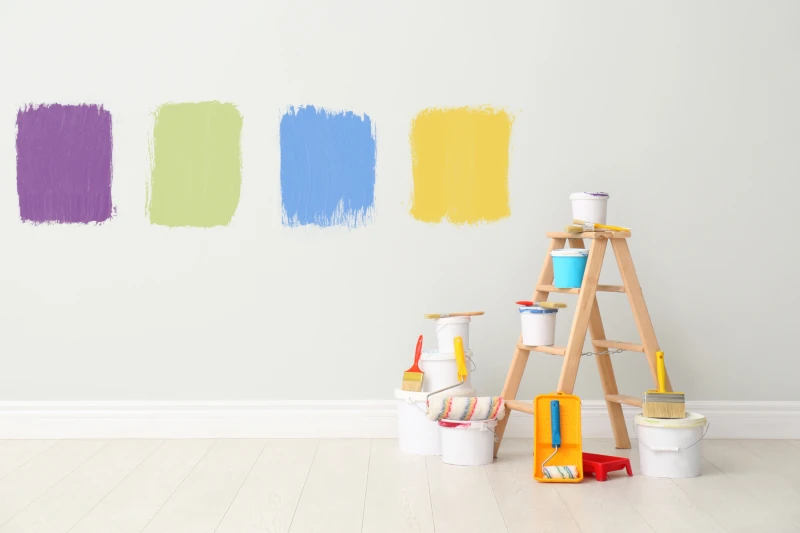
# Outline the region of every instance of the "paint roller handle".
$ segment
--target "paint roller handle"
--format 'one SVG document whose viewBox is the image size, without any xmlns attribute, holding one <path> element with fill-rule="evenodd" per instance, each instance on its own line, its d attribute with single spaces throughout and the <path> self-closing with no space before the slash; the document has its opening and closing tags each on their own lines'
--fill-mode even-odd
<svg viewBox="0 0 800 533">
<path fill-rule="evenodd" d="M 560 419 L 560 415 L 559 400 L 552 400 L 550 404 L 551 406 L 551 424 L 552 446 L 554 448 L 561 446 Z"/>
<path fill-rule="evenodd" d="M 666 393 L 666 372 L 664 358 L 664 353 L 661 351 L 657 351 L 656 354 L 657 369 L 657 373 L 658 389 L 659 393 Z"/>
<path fill-rule="evenodd" d="M 465 354 L 463 346 L 463 340 L 460 336 L 454 337 L 454 350 L 457 367 L 457 378 L 459 382 L 462 382 L 467 378 L 468 372 L 466 367 Z"/>
</svg>

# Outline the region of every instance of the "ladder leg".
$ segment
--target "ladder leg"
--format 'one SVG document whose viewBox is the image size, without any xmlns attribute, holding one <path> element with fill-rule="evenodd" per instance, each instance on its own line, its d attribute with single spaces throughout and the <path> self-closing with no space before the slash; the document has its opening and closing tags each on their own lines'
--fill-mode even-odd
<svg viewBox="0 0 800 533">
<path fill-rule="evenodd" d="M 607 239 L 592 239 L 592 242 L 582 284 L 570 333 L 557 391 L 572 394 L 576 378 L 589 321 L 592 307 L 594 306 L 596 290 L 607 244 Z"/>
<path fill-rule="evenodd" d="M 657 384 L 656 358 L 655 354 L 660 349 L 634 266 L 626 239 L 612 239 L 612 245 L 621 276 L 629 301 L 644 350 L 647 357 L 654 383 Z M 666 391 L 673 391 L 668 375 L 666 381 Z"/>
<path fill-rule="evenodd" d="M 631 445 L 623 413 L 622 404 L 614 402 L 606 401 L 615 442 L 618 449 L 629 449 Z M 610 355 L 608 353 L 595 356 L 602 385 L 605 396 L 619 394 Z M 597 300 L 595 295 L 594 304 L 591 313 L 589 324 L 590 334 L 593 340 L 605 340 L 605 335 Z M 607 349 L 593 345 L 593 351 L 599 352 Z"/>
<path fill-rule="evenodd" d="M 528 358 L 529 352 L 516 348 L 501 396 L 505 400 L 515 400 Z M 553 267 L 550 252 L 555 249 L 560 249 L 564 247 L 567 239 L 551 239 L 551 241 L 536 285 L 548 285 L 553 283 Z M 499 422 L 495 429 L 497 440 L 494 447 L 494 457 L 497 457 L 504 433 L 510 417 L 510 412 L 507 412 L 505 417 Z M 549 293 L 535 291 L 532 301 L 545 301 Z M 522 342 L 521 335 L 517 344 Z"/>
<path fill-rule="evenodd" d="M 631 446 L 621 403 L 606 401 L 608 411 L 617 449 L 629 449 Z M 602 385 L 605 396 L 619 394 L 610 355 L 606 354 L 595 356 Z M 606 340 L 604 329 L 597 299 L 595 294 L 588 325 L 590 335 L 592 340 Z M 570 247 L 583 248 L 584 244 L 583 239 L 570 239 Z M 603 351 L 604 348 L 593 345 L 593 351 L 598 352 Z"/>
<path fill-rule="evenodd" d="M 528 360 L 529 352 L 521 350 L 517 348 L 513 357 L 511 366 L 505 382 L 501 396 L 505 400 L 511 400 L 515 399 L 522 379 L 526 364 Z M 495 434 L 497 437 L 494 447 L 494 457 L 496 457 L 503 438 L 504 432 L 511 413 L 507 408 L 505 417 L 499 421 L 495 429 Z"/>
</svg>

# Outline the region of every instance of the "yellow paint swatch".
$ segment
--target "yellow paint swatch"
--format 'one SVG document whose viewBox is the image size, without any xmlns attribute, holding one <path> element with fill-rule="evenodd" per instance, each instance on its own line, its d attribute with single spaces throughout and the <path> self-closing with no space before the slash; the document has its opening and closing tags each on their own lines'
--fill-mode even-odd
<svg viewBox="0 0 800 533">
<path fill-rule="evenodd" d="M 508 180 L 509 146 L 513 117 L 504 111 L 485 107 L 475 108 L 463 107 L 444 109 L 427 109 L 419 113 L 412 123 L 410 139 L 412 151 L 414 188 L 410 213 L 418 220 L 426 222 L 440 222 L 445 218 L 456 224 L 473 224 L 485 221 L 494 221 L 510 216 Z"/>
</svg>

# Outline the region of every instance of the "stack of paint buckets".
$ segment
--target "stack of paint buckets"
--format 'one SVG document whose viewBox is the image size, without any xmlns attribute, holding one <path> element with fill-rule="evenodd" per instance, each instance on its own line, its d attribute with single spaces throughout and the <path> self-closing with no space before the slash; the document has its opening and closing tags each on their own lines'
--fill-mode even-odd
<svg viewBox="0 0 800 533">
<path fill-rule="evenodd" d="M 466 379 L 458 386 L 440 393 L 442 396 L 459 397 L 472 397 L 477 395 L 471 384 L 470 370 L 473 366 L 473 354 L 469 347 L 469 335 L 470 317 L 448 317 L 434 320 L 438 349 L 423 349 L 419 365 L 424 374 L 422 392 L 412 392 L 395 389 L 395 397 L 397 401 L 398 438 L 400 449 L 404 453 L 420 455 L 442 455 L 442 445 L 440 428 L 438 422 L 427 419 L 427 401 L 430 394 L 458 383 L 458 373 L 455 355 L 454 341 L 455 337 L 461 337 L 468 371 Z"/>
</svg>

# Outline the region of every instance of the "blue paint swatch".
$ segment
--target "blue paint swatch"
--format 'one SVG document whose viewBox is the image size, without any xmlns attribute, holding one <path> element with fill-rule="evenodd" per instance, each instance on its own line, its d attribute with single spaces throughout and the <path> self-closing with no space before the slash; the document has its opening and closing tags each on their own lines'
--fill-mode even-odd
<svg viewBox="0 0 800 533">
<path fill-rule="evenodd" d="M 283 211 L 283 224 L 287 226 L 300 226 L 305 225 L 358 227 L 370 221 L 374 210 L 376 144 L 371 121 L 367 115 L 360 116 L 350 112 L 334 112 L 309 106 L 290 109 L 281 119 L 280 132 L 281 167 L 280 176 Z"/>
</svg>

